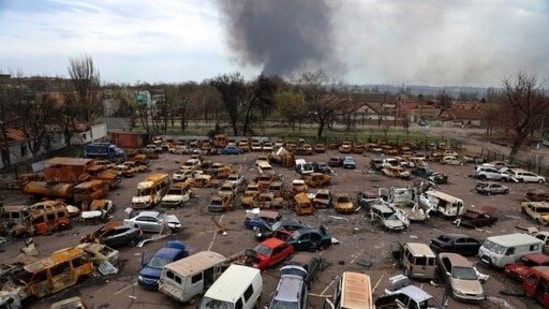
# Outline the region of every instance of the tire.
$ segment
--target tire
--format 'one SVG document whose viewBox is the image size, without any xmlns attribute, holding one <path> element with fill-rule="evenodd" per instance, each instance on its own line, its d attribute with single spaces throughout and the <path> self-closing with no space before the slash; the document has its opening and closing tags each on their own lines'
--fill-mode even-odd
<svg viewBox="0 0 549 309">
<path fill-rule="evenodd" d="M 537 182 L 541 184 L 544 183 L 543 179 L 539 179 L 541 180 L 537 180 L 539 181 Z"/>
<path fill-rule="evenodd" d="M 490 196 L 491 194 L 490 190 L 489 192 L 488 190 L 486 193 L 487 196 Z"/>
<path fill-rule="evenodd" d="M 137 245 L 137 240 L 135 238 L 131 238 L 128 242 L 128 245 L 132 247 L 136 247 Z"/>
</svg>

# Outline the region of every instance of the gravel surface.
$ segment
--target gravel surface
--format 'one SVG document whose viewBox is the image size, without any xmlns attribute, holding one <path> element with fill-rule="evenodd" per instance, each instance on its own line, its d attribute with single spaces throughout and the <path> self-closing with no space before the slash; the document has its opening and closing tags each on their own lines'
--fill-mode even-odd
<svg viewBox="0 0 549 309">
<path fill-rule="evenodd" d="M 462 198 L 468 207 L 496 206 L 499 222 L 489 229 L 470 230 L 456 227 L 451 220 L 435 217 L 424 223 L 413 223 L 408 230 L 400 233 L 382 231 L 380 227 L 371 223 L 362 210 L 350 215 L 336 214 L 333 209 L 320 210 L 313 216 L 305 216 L 300 219 L 315 226 L 323 224 L 328 228 L 328 233 L 339 240 L 340 244 L 318 253 L 329 263 L 328 267 L 315 278 L 309 299 L 309 308 L 323 308 L 324 298 L 332 294 L 333 278 L 345 271 L 357 271 L 369 274 L 375 287 L 374 295 L 381 295 L 388 284 L 388 277 L 402 273 L 390 256 L 392 245 L 397 242 L 418 241 L 427 243 L 432 238 L 444 233 L 464 233 L 481 238 L 515 232 L 515 226 L 533 226 L 519 211 L 519 204 L 526 191 L 535 188 L 546 189 L 547 185 L 510 183 L 511 193 L 507 195 L 482 196 L 472 191 L 476 180 L 467 176 L 473 171 L 473 165 L 455 166 L 444 166 L 432 162 L 432 169 L 449 175 L 450 183 L 439 187 L 439 189 Z M 182 208 L 171 211 L 179 217 L 184 227 L 182 231 L 159 241 L 147 243 L 143 248 L 120 248 L 121 259 L 120 272 L 112 277 L 90 280 L 76 287 L 45 299 L 28 302 L 28 308 L 49 308 L 49 304 L 72 295 L 79 295 L 90 305 L 105 308 L 194 308 L 188 304 L 180 304 L 159 292 L 145 290 L 136 285 L 142 252 L 150 256 L 168 240 L 177 239 L 185 241 L 191 253 L 207 250 L 213 250 L 229 256 L 256 245 L 253 232 L 244 228 L 242 224 L 245 212 L 240 208 L 221 214 L 211 214 L 206 211 L 206 206 L 215 189 L 195 189 L 196 197 Z M 333 193 L 348 192 L 353 195 L 362 190 L 376 190 L 380 188 L 411 186 L 411 181 L 389 178 L 374 172 L 368 167 L 368 161 L 376 155 L 368 153 L 364 156 L 354 155 L 358 168 L 354 170 L 336 169 L 337 175 L 329 188 Z M 33 237 L 41 253 L 45 255 L 57 249 L 78 244 L 80 237 L 96 229 L 100 226 L 75 224 L 71 230 L 51 235 Z M 519 284 L 505 277 L 502 272 L 478 264 L 480 271 L 491 276 L 484 286 L 486 294 L 508 302 L 512 308 L 526 308 L 533 303 L 528 299 L 500 295 L 499 291 L 504 288 L 519 288 Z M 115 217 L 122 220 L 125 216 L 123 209 L 129 206 L 138 181 L 146 177 L 144 173 L 124 180 L 122 186 L 108 195 L 117 205 Z M 248 153 L 240 156 L 213 156 L 207 158 L 214 161 L 231 163 L 233 167 L 250 180 L 257 175 L 253 162 L 259 153 Z M 152 163 L 152 170 L 173 173 L 188 156 L 164 154 Z M 263 278 L 265 282 L 262 305 L 266 305 L 270 299 L 278 278 L 277 267 L 263 272 Z M 23 242 L 16 241 L 3 244 L 0 259 L 6 263 L 18 255 Z M 446 290 L 443 286 L 434 286 L 430 282 L 414 281 L 415 284 L 422 287 L 442 302 Z M 460 304 L 449 298 L 447 308 L 502 308 L 498 305 L 485 300 L 482 304 Z M 30 203 L 28 198 L 16 192 L 8 192 L 5 205 Z M 287 185 L 296 177 L 291 169 L 275 166 Z M 331 155 L 340 155 L 332 151 L 307 157 L 308 161 L 327 161 Z M 212 216 L 227 228 L 227 236 L 216 233 L 217 228 L 212 222 Z M 371 262 L 372 266 L 368 269 L 358 264 L 362 262 Z M 284 216 L 294 216 L 290 210 L 282 210 Z M 471 262 L 477 262 L 477 258 L 471 258 Z"/>
</svg>

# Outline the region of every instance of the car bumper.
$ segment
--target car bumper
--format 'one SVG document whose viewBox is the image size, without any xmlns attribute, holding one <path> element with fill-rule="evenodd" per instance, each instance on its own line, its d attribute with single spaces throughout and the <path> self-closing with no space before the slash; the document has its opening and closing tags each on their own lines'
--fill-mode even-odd
<svg viewBox="0 0 549 309">
<path fill-rule="evenodd" d="M 158 289 L 159 282 L 159 278 L 147 278 L 140 276 L 138 276 L 138 284 L 142 287 L 147 289 L 156 290 Z"/>
</svg>

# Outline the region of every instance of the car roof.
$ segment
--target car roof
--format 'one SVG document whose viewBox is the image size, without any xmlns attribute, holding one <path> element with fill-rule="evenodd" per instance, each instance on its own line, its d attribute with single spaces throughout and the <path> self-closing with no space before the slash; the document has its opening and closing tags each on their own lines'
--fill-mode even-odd
<svg viewBox="0 0 549 309">
<path fill-rule="evenodd" d="M 284 243 L 286 242 L 282 240 L 274 237 L 270 237 L 272 238 L 269 238 L 260 243 L 260 245 L 262 245 L 268 248 L 275 248 Z"/>
<path fill-rule="evenodd" d="M 522 256 L 523 260 L 525 258 L 532 261 L 536 262 L 538 264 L 543 264 L 549 262 L 549 255 L 548 255 L 544 253 L 535 252 L 537 253 L 533 253 L 527 254 Z"/>
<path fill-rule="evenodd" d="M 450 233 L 446 234 L 442 234 L 438 236 L 445 236 L 451 238 L 475 238 L 473 237 L 465 234 L 453 233 Z"/>
<path fill-rule="evenodd" d="M 172 259 L 183 251 L 185 250 L 183 250 L 175 248 L 168 248 L 165 247 L 161 248 L 153 255 L 156 256 L 171 259 Z"/>
<path fill-rule="evenodd" d="M 311 260 L 316 258 L 318 257 L 314 254 L 309 252 L 297 252 L 287 263 L 287 264 L 291 264 L 294 263 L 300 265 L 308 264 Z"/>
<path fill-rule="evenodd" d="M 408 286 L 401 288 L 398 292 L 405 294 L 419 303 L 429 299 L 433 298 L 430 294 L 425 291 L 414 285 L 408 285 Z"/>
<path fill-rule="evenodd" d="M 461 255 L 456 253 L 445 252 L 443 253 L 439 253 L 439 258 L 441 259 L 445 257 L 450 259 L 452 262 L 452 266 L 468 267 L 472 267 L 471 263 L 466 258 Z"/>
<path fill-rule="evenodd" d="M 159 211 L 150 210 L 148 211 L 142 211 L 137 214 L 136 217 L 141 216 L 149 216 L 156 217 L 160 215 L 162 213 Z"/>
</svg>

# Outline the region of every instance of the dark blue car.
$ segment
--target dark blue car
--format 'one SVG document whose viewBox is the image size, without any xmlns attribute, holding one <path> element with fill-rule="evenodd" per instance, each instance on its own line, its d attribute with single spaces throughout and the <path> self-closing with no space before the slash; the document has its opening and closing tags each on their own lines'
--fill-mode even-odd
<svg viewBox="0 0 549 309">
<path fill-rule="evenodd" d="M 138 284 L 143 287 L 149 289 L 158 289 L 158 283 L 163 269 L 166 264 L 179 260 L 188 256 L 188 252 L 184 243 L 180 241 L 168 241 L 165 246 L 157 251 L 147 263 L 142 260 L 142 268 L 138 277 Z"/>
<path fill-rule="evenodd" d="M 226 146 L 220 150 L 220 153 L 226 155 L 239 155 L 243 153 L 243 150 L 235 146 Z"/>
</svg>

